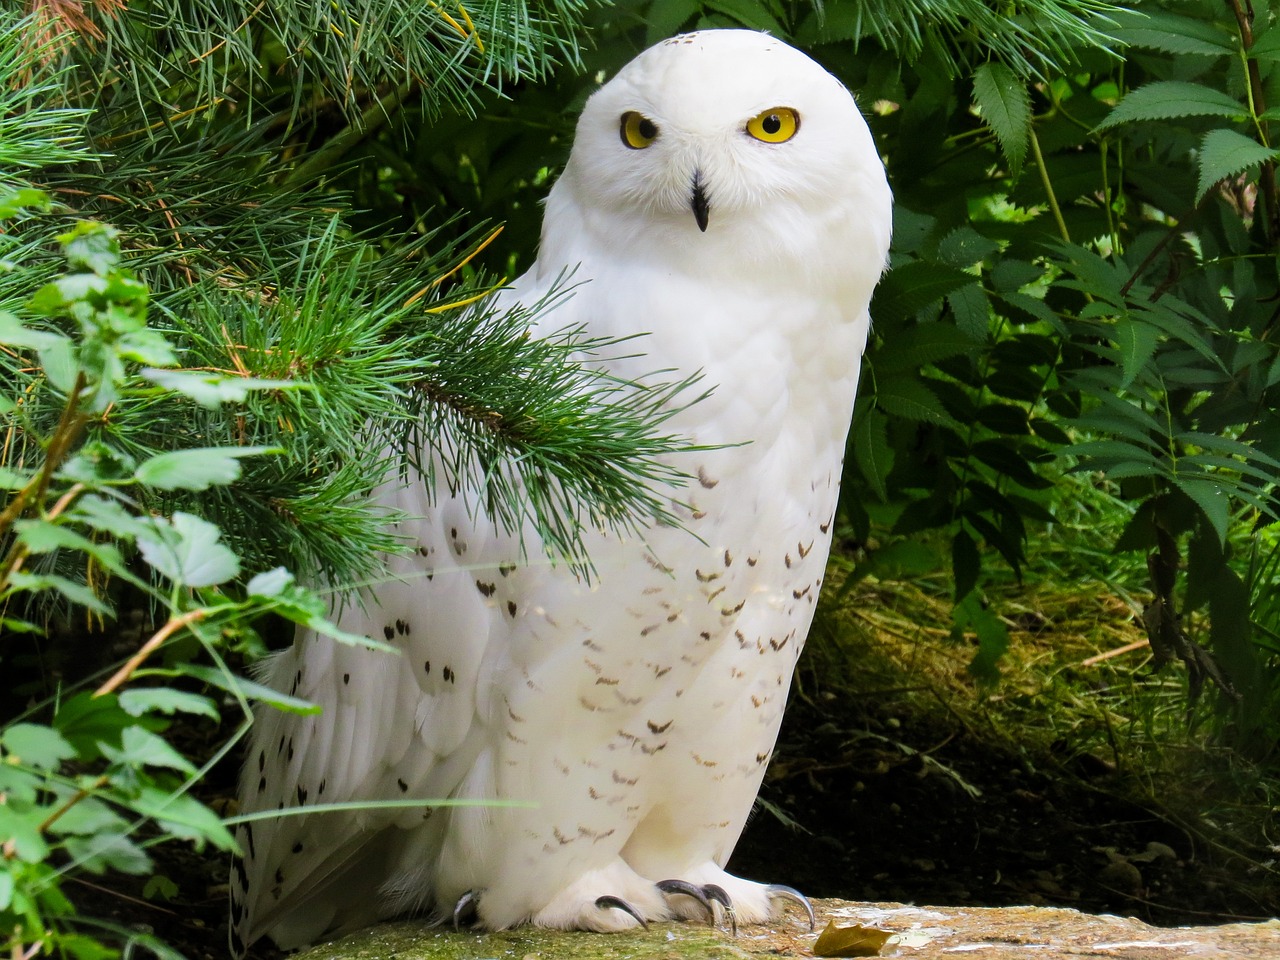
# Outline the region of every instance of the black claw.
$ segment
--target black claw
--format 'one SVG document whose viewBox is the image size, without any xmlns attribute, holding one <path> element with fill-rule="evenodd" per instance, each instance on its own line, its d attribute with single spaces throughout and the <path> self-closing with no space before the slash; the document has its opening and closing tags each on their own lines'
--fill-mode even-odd
<svg viewBox="0 0 1280 960">
<path fill-rule="evenodd" d="M 633 906 L 622 898 L 610 895 L 606 895 L 597 898 L 594 902 L 596 907 L 603 909 L 617 909 L 626 913 L 636 920 L 642 928 L 649 930 L 649 924 L 642 914 Z"/>
<path fill-rule="evenodd" d="M 766 887 L 766 894 L 771 899 L 779 899 L 788 900 L 802 907 L 808 915 L 810 933 L 816 929 L 816 918 L 815 913 L 808 899 L 796 889 L 785 885 L 773 884 Z"/>
<path fill-rule="evenodd" d="M 455 930 L 461 930 L 461 926 L 465 921 L 469 924 L 477 917 L 478 899 L 474 891 L 470 890 L 461 895 L 455 905 L 452 915 L 453 926 Z"/>
<path fill-rule="evenodd" d="M 736 914 L 732 901 L 727 892 L 717 884 L 706 884 L 701 888 L 709 900 L 721 904 L 730 923 L 732 935 L 736 937 L 738 933 Z"/>
<path fill-rule="evenodd" d="M 683 880 L 672 879 L 659 881 L 656 885 L 660 891 L 667 895 L 680 894 L 687 896 L 699 902 L 707 912 L 710 926 L 715 926 L 715 911 L 707 894 L 703 888 Z"/>
</svg>

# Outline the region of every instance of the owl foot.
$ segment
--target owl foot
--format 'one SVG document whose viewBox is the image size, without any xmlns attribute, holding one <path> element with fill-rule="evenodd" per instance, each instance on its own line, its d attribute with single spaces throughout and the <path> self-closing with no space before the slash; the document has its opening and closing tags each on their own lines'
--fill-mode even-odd
<svg viewBox="0 0 1280 960">
<path fill-rule="evenodd" d="M 589 930 L 604 933 L 624 931 L 647 926 L 649 922 L 666 920 L 672 918 L 672 911 L 658 888 L 651 882 L 640 876 L 620 859 L 606 866 L 586 873 L 563 888 L 530 918 L 535 925 L 552 928 Z M 517 917 L 505 923 L 491 914 L 493 905 L 486 900 L 481 905 L 481 916 L 489 926 L 508 926 L 522 919 Z"/>
<path fill-rule="evenodd" d="M 464 923 L 469 926 L 473 924 L 478 916 L 478 899 L 474 891 L 469 890 L 460 896 L 454 907 L 452 914 L 453 928 L 459 931 Z"/>
<path fill-rule="evenodd" d="M 594 902 L 596 907 L 602 909 L 615 909 L 620 910 L 634 918 L 642 928 L 648 930 L 648 922 L 640 912 L 628 902 L 618 897 L 610 895 L 605 895 L 597 898 Z"/>
<path fill-rule="evenodd" d="M 698 902 L 706 912 L 709 924 L 715 926 L 715 911 L 707 891 L 702 887 L 680 880 L 671 879 L 660 881 L 655 885 L 668 898 L 673 895 L 683 895 L 691 898 Z"/>
<path fill-rule="evenodd" d="M 794 888 L 779 884 L 769 884 L 765 889 L 770 901 L 779 900 L 786 900 L 797 904 L 807 913 L 810 933 L 816 930 L 816 917 L 812 905 L 806 897 Z"/>
</svg>

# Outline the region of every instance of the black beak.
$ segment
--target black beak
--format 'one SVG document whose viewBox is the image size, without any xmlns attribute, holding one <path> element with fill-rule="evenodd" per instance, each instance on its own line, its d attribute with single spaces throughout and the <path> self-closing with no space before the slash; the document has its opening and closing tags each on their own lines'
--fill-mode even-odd
<svg viewBox="0 0 1280 960">
<path fill-rule="evenodd" d="M 691 204 L 695 219 L 700 231 L 705 232 L 708 226 L 710 205 L 702 182 L 700 172 L 695 172 L 692 185 Z"/>
</svg>

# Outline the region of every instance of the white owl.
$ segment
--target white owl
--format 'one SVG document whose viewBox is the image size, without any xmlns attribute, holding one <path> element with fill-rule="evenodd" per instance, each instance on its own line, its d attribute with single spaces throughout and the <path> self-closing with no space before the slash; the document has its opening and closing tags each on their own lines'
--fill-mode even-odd
<svg viewBox="0 0 1280 960">
<path fill-rule="evenodd" d="M 668 426 L 708 448 L 677 464 L 697 481 L 667 492 L 684 525 L 653 525 L 637 537 L 583 533 L 597 576 L 585 583 L 563 565 L 522 561 L 518 538 L 495 527 L 473 494 L 431 498 L 420 483 L 387 485 L 377 496 L 417 519 L 401 526 L 417 551 L 390 563 L 396 580 L 373 589 L 365 610 L 347 609 L 342 627 L 398 644 L 400 657 L 305 635 L 268 663 L 267 683 L 324 707 L 316 717 L 260 710 L 241 787 L 243 812 L 319 803 L 448 798 L 462 805 L 343 811 L 257 821 L 244 828 L 232 878 L 233 950 L 266 935 L 286 949 L 406 912 L 473 916 L 486 929 L 522 923 L 610 932 L 673 916 L 705 918 L 719 908 L 741 923 L 766 920 L 776 897 L 793 892 L 731 876 L 723 868 L 745 824 L 775 743 L 790 682 L 822 582 L 873 288 L 885 263 L 891 228 L 891 194 L 872 137 L 849 91 L 810 58 L 774 38 L 747 30 L 712 30 L 676 37 L 645 51 L 591 97 L 583 110 L 567 167 L 548 197 L 538 262 L 497 300 L 536 304 L 566 271 L 574 268 L 575 292 L 540 321 L 546 331 L 582 324 L 593 337 L 643 334 L 635 357 L 600 361 L 628 380 L 661 368 L 704 375 L 713 395 L 677 413 Z M 525 531 L 530 558 L 537 555 L 536 534 Z M 466 804 L 497 799 L 521 806 Z"/>
</svg>

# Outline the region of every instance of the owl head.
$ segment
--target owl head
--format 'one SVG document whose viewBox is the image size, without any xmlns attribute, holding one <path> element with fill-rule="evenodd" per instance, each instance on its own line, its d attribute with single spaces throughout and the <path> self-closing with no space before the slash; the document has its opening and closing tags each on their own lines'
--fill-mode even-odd
<svg viewBox="0 0 1280 960">
<path fill-rule="evenodd" d="M 691 243 L 696 231 L 769 229 L 769 225 L 812 224 L 813 217 L 831 209 L 833 202 L 865 190 L 877 213 L 888 211 L 888 189 L 872 137 L 849 91 L 807 55 L 766 34 L 744 30 L 708 30 L 674 37 L 643 52 L 591 97 L 584 108 L 562 182 L 583 209 L 661 225 L 669 233 Z"/>
</svg>

